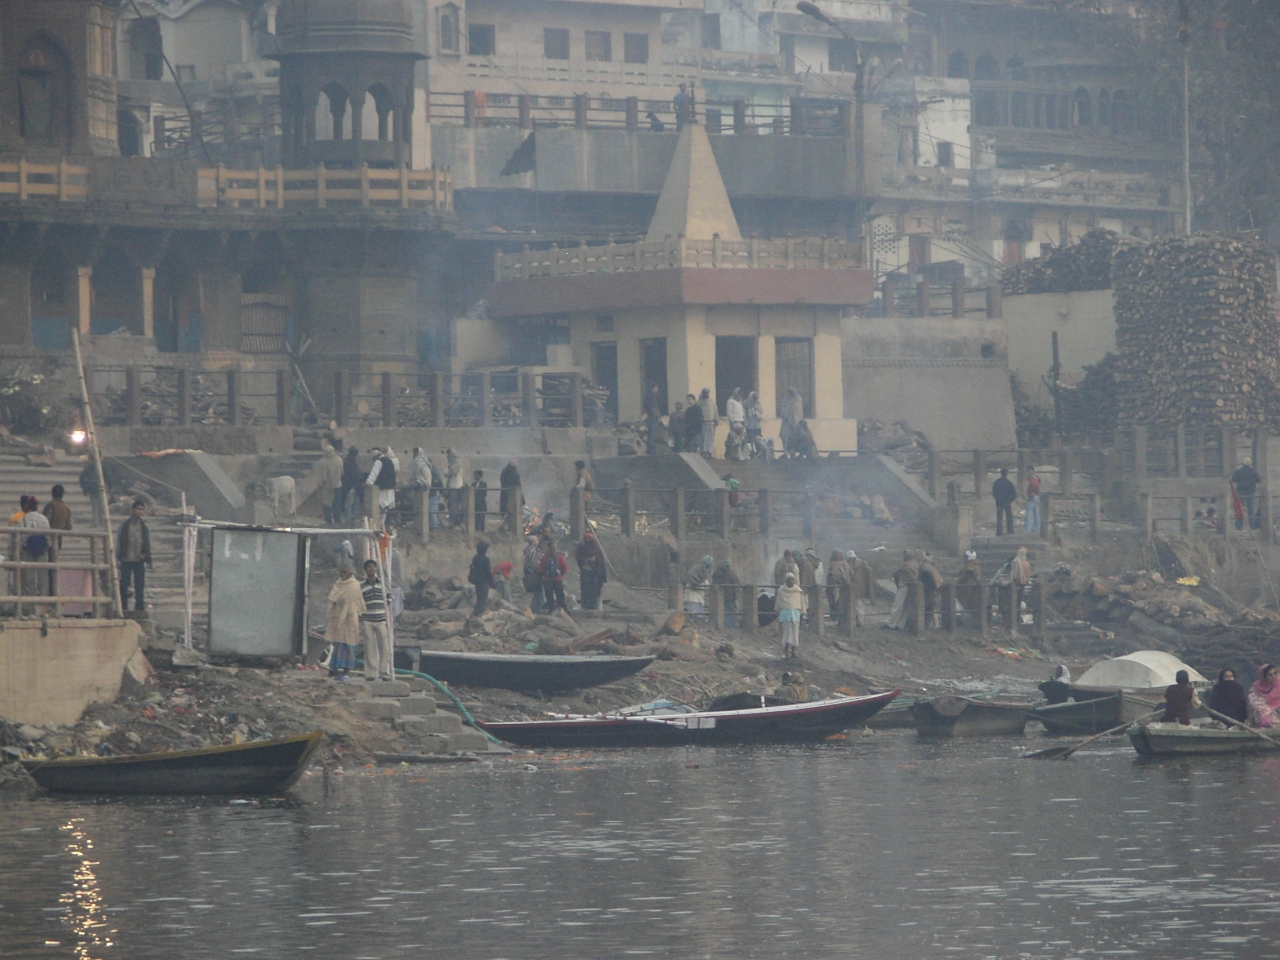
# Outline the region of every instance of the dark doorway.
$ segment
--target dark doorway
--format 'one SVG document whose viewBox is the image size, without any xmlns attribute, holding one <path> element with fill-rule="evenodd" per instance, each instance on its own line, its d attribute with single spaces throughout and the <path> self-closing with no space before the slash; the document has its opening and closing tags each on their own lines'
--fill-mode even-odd
<svg viewBox="0 0 1280 960">
<path fill-rule="evenodd" d="M 136 157 L 141 155 L 141 135 L 139 123 L 134 115 L 129 111 L 120 110 L 117 116 L 118 143 L 120 155 L 124 157 Z"/>
<path fill-rule="evenodd" d="M 715 391 L 718 408 L 723 415 L 731 390 L 740 387 L 744 401 L 748 393 L 757 389 L 756 376 L 756 341 L 755 337 L 735 336 L 716 336 L 715 374 Z"/>
<path fill-rule="evenodd" d="M 618 421 L 618 382 L 617 343 L 612 341 L 604 342 L 591 343 L 591 362 L 592 378 L 596 385 L 609 391 L 604 406 L 614 423 Z"/>
<path fill-rule="evenodd" d="M 813 341 L 808 338 L 776 338 L 776 380 L 777 416 L 781 418 L 782 406 L 791 388 L 795 388 L 802 397 L 805 417 L 813 417 Z"/>
<path fill-rule="evenodd" d="M 664 411 L 669 411 L 668 398 L 667 347 L 666 338 L 649 338 L 640 340 L 642 397 L 647 398 L 654 384 L 658 387 L 661 405 Z"/>
</svg>

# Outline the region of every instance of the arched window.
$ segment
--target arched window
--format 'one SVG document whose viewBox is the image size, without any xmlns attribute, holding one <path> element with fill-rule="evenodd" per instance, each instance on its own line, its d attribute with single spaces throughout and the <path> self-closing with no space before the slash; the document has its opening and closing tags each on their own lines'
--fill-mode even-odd
<svg viewBox="0 0 1280 960">
<path fill-rule="evenodd" d="M 969 61 L 967 55 L 962 51 L 956 51 L 949 57 L 947 67 L 947 76 L 950 78 L 961 78 L 968 79 L 970 75 L 969 70 Z"/>
<path fill-rule="evenodd" d="M 1085 88 L 1081 87 L 1074 92 L 1074 122 L 1076 126 L 1092 126 L 1094 122 L 1092 100 L 1089 93 Z"/>
<path fill-rule="evenodd" d="M 1109 92 L 1105 87 L 1098 93 L 1098 100 L 1097 121 L 1100 126 L 1110 126 L 1112 119 L 1110 97 Z"/>
<path fill-rule="evenodd" d="M 334 81 L 322 88 L 322 98 L 318 106 L 325 109 L 317 111 L 317 120 L 322 119 L 322 114 L 327 114 L 329 121 L 326 129 L 317 124 L 316 140 L 330 139 L 335 140 L 346 139 L 345 132 L 348 103 L 348 93 L 343 86 Z"/>
<path fill-rule="evenodd" d="M 131 20 L 126 30 L 129 61 L 129 77 L 133 79 L 164 80 L 163 44 L 158 20 L 154 16 Z"/>
<path fill-rule="evenodd" d="M 141 155 L 142 151 L 141 131 L 139 122 L 131 111 L 121 110 L 117 112 L 117 136 L 120 155 L 124 157 L 136 157 Z"/>
<path fill-rule="evenodd" d="M 439 48 L 441 53 L 460 53 L 460 26 L 459 7 L 451 2 L 439 7 Z"/>
<path fill-rule="evenodd" d="M 999 79 L 999 68 L 996 60 L 991 54 L 984 54 L 979 56 L 975 63 L 973 79 L 978 80 L 995 80 Z"/>
<path fill-rule="evenodd" d="M 18 88 L 19 124 L 22 137 L 31 143 L 69 150 L 72 130 L 71 113 L 71 73 L 69 60 L 58 45 L 47 36 L 39 35 L 28 40 L 18 61 Z"/>
</svg>

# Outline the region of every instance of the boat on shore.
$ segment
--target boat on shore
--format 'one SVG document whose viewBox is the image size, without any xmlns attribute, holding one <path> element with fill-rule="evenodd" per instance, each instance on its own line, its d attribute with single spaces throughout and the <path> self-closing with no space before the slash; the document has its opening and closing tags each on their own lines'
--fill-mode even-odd
<svg viewBox="0 0 1280 960">
<path fill-rule="evenodd" d="M 591 716 L 564 716 L 541 720 L 494 722 L 478 721 L 479 728 L 507 742 L 530 747 L 584 747 L 711 746 L 765 743 L 798 743 L 818 741 L 863 723 L 895 698 L 900 690 L 880 694 L 732 710 L 653 714 L 614 714 Z"/>
<path fill-rule="evenodd" d="M 634 674 L 648 666 L 654 661 L 654 657 L 512 654 L 453 652 L 422 650 L 420 670 L 441 681 L 469 686 L 524 691 L 558 692 L 607 684 Z"/>
<path fill-rule="evenodd" d="M 1265 734 L 1267 740 L 1246 730 L 1235 728 L 1204 726 L 1188 726 L 1175 723 L 1134 724 L 1126 731 L 1135 750 L 1141 757 L 1148 758 L 1203 755 L 1270 753 L 1280 748 L 1280 733 Z"/>
<path fill-rule="evenodd" d="M 179 751 L 169 751 L 129 756 L 28 759 L 20 762 L 39 786 L 54 792 L 101 795 L 118 794 L 153 795 L 240 795 L 284 793 L 298 781 L 323 737 L 322 731 L 288 738 Z"/>
<path fill-rule="evenodd" d="M 965 737 L 976 736 L 1021 735 L 1032 713 L 1032 704 L 981 700 L 957 696 L 944 696 L 926 700 L 918 700 L 911 706 L 911 714 L 920 735 L 934 737 Z"/>
<path fill-rule="evenodd" d="M 1163 695 L 1158 700 L 1148 699 L 1121 691 L 1113 691 L 1104 696 L 1038 707 L 1033 712 L 1032 716 L 1043 724 L 1051 735 L 1086 736 L 1112 729 L 1125 723 L 1134 721 L 1163 705 Z"/>
</svg>

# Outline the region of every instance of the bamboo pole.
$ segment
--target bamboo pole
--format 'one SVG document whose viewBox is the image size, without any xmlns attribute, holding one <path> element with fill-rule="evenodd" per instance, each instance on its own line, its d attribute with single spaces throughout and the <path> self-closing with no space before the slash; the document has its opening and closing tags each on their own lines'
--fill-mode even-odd
<svg viewBox="0 0 1280 960">
<path fill-rule="evenodd" d="M 109 510 L 109 500 L 94 423 L 92 409 L 84 369 L 78 328 L 72 328 L 72 342 L 80 391 L 84 427 L 97 480 L 101 512 L 105 519 L 108 578 L 111 617 L 119 619 L 123 616 L 119 587 L 119 573 L 115 563 L 115 546 Z"/>
</svg>

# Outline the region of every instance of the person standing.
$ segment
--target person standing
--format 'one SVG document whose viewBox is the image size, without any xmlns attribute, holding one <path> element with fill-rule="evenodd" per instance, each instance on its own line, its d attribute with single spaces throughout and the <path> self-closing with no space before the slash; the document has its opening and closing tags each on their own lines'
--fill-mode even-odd
<svg viewBox="0 0 1280 960">
<path fill-rule="evenodd" d="M 1039 533 L 1041 525 L 1039 510 L 1039 497 L 1041 489 L 1041 481 L 1033 466 L 1028 466 L 1026 485 L 1027 508 L 1024 520 L 1024 532 L 1031 533 Z"/>
<path fill-rule="evenodd" d="M 592 499 L 594 488 L 593 480 L 587 468 L 585 461 L 579 460 L 574 463 L 576 473 L 575 480 L 575 488 L 582 491 L 582 502 L 584 510 Z"/>
<path fill-rule="evenodd" d="M 487 497 L 488 487 L 487 483 L 483 478 L 483 470 L 478 469 L 473 472 L 473 480 L 471 485 L 474 491 L 475 530 L 484 531 L 485 527 L 487 508 Z"/>
<path fill-rule="evenodd" d="M 801 616 L 807 613 L 807 597 L 803 588 L 798 585 L 794 573 L 787 572 L 784 583 L 777 589 L 775 608 L 778 614 L 778 621 L 781 626 L 784 659 L 798 659 L 799 631 Z"/>
<path fill-rule="evenodd" d="M 529 598 L 530 611 L 535 614 L 539 613 L 542 608 L 544 602 L 542 581 L 538 571 L 542 555 L 539 539 L 536 535 L 526 536 L 526 543 L 522 556 L 522 585 Z"/>
<path fill-rule="evenodd" d="M 350 446 L 343 461 L 343 468 L 341 480 L 342 504 L 342 514 L 340 522 L 349 524 L 353 522 L 357 514 L 359 492 L 362 488 L 365 477 L 365 473 L 360 465 L 358 449 L 354 446 Z"/>
<path fill-rule="evenodd" d="M 676 402 L 673 410 L 668 419 L 668 433 L 671 440 L 673 452 L 679 453 L 684 450 L 685 409 L 682 403 Z"/>
<path fill-rule="evenodd" d="M 997 527 L 996 535 L 1000 536 L 1013 533 L 1013 521 L 1012 506 L 1017 497 L 1017 490 L 1013 483 L 1008 477 L 1008 468 L 1001 468 L 999 478 L 992 484 L 991 495 L 996 505 Z"/>
<path fill-rule="evenodd" d="M 682 451 L 693 453 L 700 451 L 703 432 L 703 412 L 693 394 L 688 394 L 683 421 L 683 436 Z"/>
<path fill-rule="evenodd" d="M 429 458 L 421 447 L 414 447 L 408 473 L 406 486 L 411 489 L 422 490 L 428 490 L 432 484 L 432 468 Z"/>
<path fill-rule="evenodd" d="M 36 532 L 22 538 L 19 559 L 26 562 L 43 563 L 50 559 L 52 540 L 48 534 Z M 50 529 L 49 519 L 39 509 L 38 497 L 31 496 L 23 498 L 22 513 L 17 525 L 27 530 L 46 531 Z M 46 596 L 51 594 L 49 570 L 22 570 L 21 591 L 23 596 Z"/>
<path fill-rule="evenodd" d="M 745 424 L 747 436 L 754 443 L 762 438 L 763 416 L 763 407 L 755 391 L 751 391 L 748 395 L 744 408 Z"/>
<path fill-rule="evenodd" d="M 329 672 L 331 677 L 338 680 L 350 680 L 350 672 L 356 661 L 356 647 L 361 643 L 360 618 L 366 610 L 360 582 L 355 579 L 353 570 L 348 565 L 340 569 L 339 578 L 331 588 L 328 597 L 325 638 L 332 646 L 329 662 Z"/>
<path fill-rule="evenodd" d="M 51 500 L 45 506 L 42 512 L 48 521 L 51 530 L 72 530 L 72 512 L 70 508 L 64 501 L 65 489 L 63 485 L 57 484 L 51 488 Z M 49 553 L 51 561 L 57 561 L 62 544 L 60 538 L 56 538 L 51 541 Z"/>
<path fill-rule="evenodd" d="M 471 562 L 467 580 L 475 587 L 475 602 L 472 613 L 472 617 L 479 617 L 487 608 L 489 589 L 494 586 L 494 581 L 491 561 L 487 554 L 489 544 L 482 540 L 476 542 L 476 552 Z"/>
<path fill-rule="evenodd" d="M 726 402 L 726 415 L 730 429 L 741 428 L 745 434 L 746 413 L 742 398 L 741 389 L 735 387 L 731 392 L 730 396 Z"/>
<path fill-rule="evenodd" d="M 605 555 L 594 533 L 588 529 L 576 549 L 575 558 L 580 572 L 581 604 L 583 609 L 594 610 L 599 609 L 601 591 L 607 579 L 607 567 Z"/>
<path fill-rule="evenodd" d="M 723 600 L 724 623 L 727 628 L 736 628 L 739 624 L 738 618 L 739 612 L 739 590 L 731 588 L 741 587 L 741 580 L 733 569 L 729 558 L 725 558 L 720 562 L 712 576 L 712 589 L 720 589 Z"/>
<path fill-rule="evenodd" d="M 780 431 L 784 454 L 789 457 L 795 454 L 800 421 L 804 418 L 804 404 L 797 388 L 789 387 L 787 396 L 783 402 Z"/>
<path fill-rule="evenodd" d="M 646 453 L 652 456 L 656 451 L 657 439 L 660 433 L 661 419 L 666 414 L 658 385 L 653 384 L 648 395 L 645 400 L 644 409 L 646 420 Z"/>
<path fill-rule="evenodd" d="M 693 121 L 694 99 L 689 90 L 689 85 L 685 83 L 679 83 L 678 91 L 671 100 L 676 119 L 677 132 L 681 131 L 685 126 Z"/>
<path fill-rule="evenodd" d="M 378 573 L 378 563 L 371 559 L 364 562 L 365 579 L 361 586 L 365 610 L 360 616 L 360 633 L 364 648 L 364 674 L 367 681 L 388 681 L 394 679 L 394 659 L 391 639 L 387 621 L 387 602 L 386 591 Z"/>
<path fill-rule="evenodd" d="M 686 574 L 685 591 L 685 613 L 695 615 L 704 615 L 706 611 L 706 591 L 711 582 L 714 561 L 712 556 L 706 555 L 690 567 Z"/>
<path fill-rule="evenodd" d="M 365 481 L 368 486 L 378 488 L 378 504 L 380 513 L 384 515 L 395 507 L 396 502 L 397 472 L 391 448 L 387 447 L 385 451 L 375 450 L 375 461 Z"/>
<path fill-rule="evenodd" d="M 836 612 L 837 616 L 843 620 L 845 607 L 844 600 L 847 592 L 851 589 L 853 577 L 852 567 L 841 552 L 837 549 L 832 551 L 827 565 L 826 578 L 827 599 L 829 608 Z"/>
<path fill-rule="evenodd" d="M 447 463 L 445 476 L 444 480 L 447 492 L 447 503 L 451 526 L 458 526 L 463 522 L 462 499 L 462 492 L 465 486 L 465 481 L 461 459 L 455 449 L 449 448 L 446 452 Z"/>
<path fill-rule="evenodd" d="M 135 611 L 145 611 L 145 571 L 153 566 L 149 527 L 145 520 L 146 504 L 143 500 L 134 500 L 130 517 L 121 524 L 116 535 L 116 557 L 120 573 L 120 588 L 122 609 L 127 609 L 131 583 L 134 591 L 135 605 Z"/>
<path fill-rule="evenodd" d="M 519 473 L 517 460 L 511 459 L 500 473 L 500 495 L 499 508 L 503 518 L 503 523 L 507 524 L 507 518 L 511 517 L 516 505 L 515 497 L 522 488 L 522 481 Z M 511 522 L 512 529 L 518 532 L 519 518 L 515 517 Z"/>
<path fill-rule="evenodd" d="M 545 612 L 550 613 L 557 609 L 568 610 L 563 585 L 563 578 L 568 569 L 568 564 L 564 554 L 557 549 L 554 540 L 547 538 L 539 561 L 538 572 L 543 588 Z"/>
<path fill-rule="evenodd" d="M 925 552 L 919 567 L 919 579 L 923 589 L 924 629 L 939 629 L 941 625 L 938 607 L 938 599 L 943 580 L 941 575 L 933 561 L 933 554 Z"/>
<path fill-rule="evenodd" d="M 703 388 L 697 401 L 697 405 L 702 414 L 701 437 L 699 451 L 704 457 L 713 458 L 714 454 L 715 431 L 718 423 L 719 414 L 709 388 Z"/>
<path fill-rule="evenodd" d="M 1251 458 L 1246 457 L 1231 476 L 1230 481 L 1243 506 L 1244 520 L 1236 520 L 1236 530 L 1242 530 L 1246 520 L 1252 529 L 1259 527 L 1258 513 L 1255 507 L 1255 497 L 1258 486 L 1262 483 L 1262 478 L 1258 471 L 1253 467 Z"/>
<path fill-rule="evenodd" d="M 103 513 L 101 493 L 101 487 L 98 481 L 98 475 L 91 457 L 79 476 L 78 482 L 83 494 L 88 498 L 91 505 L 93 528 L 97 530 L 107 529 L 109 521 Z"/>
<path fill-rule="evenodd" d="M 344 465 L 341 457 L 328 441 L 322 441 L 322 456 L 316 468 L 317 488 L 321 503 L 324 522 L 335 525 L 341 523 L 343 518 L 342 482 Z"/>
</svg>

